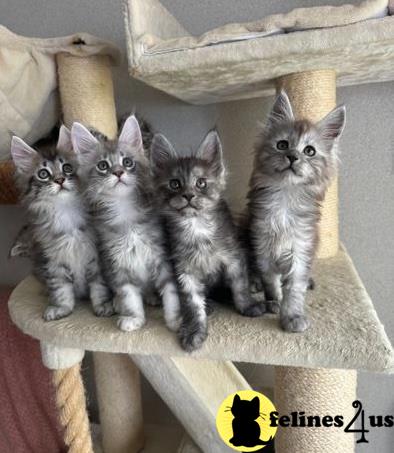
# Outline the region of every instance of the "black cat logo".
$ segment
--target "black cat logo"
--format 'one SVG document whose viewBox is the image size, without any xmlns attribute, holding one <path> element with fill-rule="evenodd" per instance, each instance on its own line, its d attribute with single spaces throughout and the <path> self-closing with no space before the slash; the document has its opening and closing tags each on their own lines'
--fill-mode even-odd
<svg viewBox="0 0 394 453">
<path fill-rule="evenodd" d="M 254 397 L 251 401 L 241 399 L 237 393 L 234 397 L 231 412 L 234 417 L 232 422 L 233 436 L 229 441 L 234 447 L 246 447 L 267 446 L 272 440 L 272 435 L 268 441 L 260 440 L 261 432 L 260 426 L 256 420 L 264 415 L 260 413 L 260 401 L 258 396 Z"/>
</svg>

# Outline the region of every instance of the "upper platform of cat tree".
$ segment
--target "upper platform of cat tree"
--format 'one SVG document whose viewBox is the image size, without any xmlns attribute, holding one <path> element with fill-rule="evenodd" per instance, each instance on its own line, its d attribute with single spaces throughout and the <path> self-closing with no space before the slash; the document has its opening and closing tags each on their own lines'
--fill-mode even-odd
<svg viewBox="0 0 394 453">
<path fill-rule="evenodd" d="M 126 28 L 130 74 L 149 85 L 190 103 L 205 104 L 274 94 L 275 78 L 291 73 L 322 69 L 334 69 L 337 73 L 339 86 L 394 80 L 394 65 L 392 61 L 394 50 L 394 17 L 387 16 L 388 0 L 366 0 L 357 5 L 345 5 L 337 7 L 320 7 L 299 9 L 283 15 L 275 15 L 247 24 L 231 24 L 211 31 L 199 37 L 192 37 L 161 4 L 159 0 L 128 0 L 126 11 Z"/>
<path fill-rule="evenodd" d="M 274 315 L 258 318 L 244 318 L 228 307 L 215 307 L 215 311 L 209 318 L 209 337 L 201 350 L 194 352 L 191 356 L 195 358 L 248 362 L 275 365 L 367 370 L 381 372 L 394 372 L 394 352 L 370 299 L 345 251 L 341 250 L 335 258 L 320 260 L 316 263 L 315 276 L 318 288 L 308 293 L 308 309 L 312 322 L 310 330 L 301 334 L 286 333 L 279 328 L 278 321 Z M 12 319 L 22 331 L 48 345 L 83 350 L 171 356 L 189 356 L 179 346 L 176 336 L 165 327 L 161 308 L 147 308 L 147 325 L 138 331 L 127 333 L 118 330 L 115 318 L 96 318 L 88 304 L 79 305 L 71 316 L 58 321 L 46 323 L 41 318 L 47 302 L 43 287 L 32 277 L 27 277 L 13 292 L 9 301 L 9 310 Z"/>
</svg>

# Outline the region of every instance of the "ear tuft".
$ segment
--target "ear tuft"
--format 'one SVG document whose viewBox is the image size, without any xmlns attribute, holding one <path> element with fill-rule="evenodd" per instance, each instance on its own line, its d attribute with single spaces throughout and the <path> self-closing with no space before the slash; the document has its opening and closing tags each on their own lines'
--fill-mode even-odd
<svg viewBox="0 0 394 453">
<path fill-rule="evenodd" d="M 196 157 L 209 163 L 209 165 L 213 167 L 216 172 L 220 172 L 224 169 L 223 164 L 222 146 L 220 138 L 216 130 L 211 130 L 206 136 L 203 141 L 200 145 L 196 154 Z"/>
<path fill-rule="evenodd" d="M 268 120 L 269 124 L 273 124 L 277 122 L 294 121 L 294 116 L 291 104 L 288 96 L 285 91 L 281 91 L 275 100 L 271 111 Z"/>
<path fill-rule="evenodd" d="M 152 141 L 151 148 L 150 158 L 151 162 L 151 168 L 155 171 L 163 168 L 164 165 L 169 161 L 178 158 L 178 156 L 174 148 L 167 138 L 162 134 L 155 134 Z"/>
<path fill-rule="evenodd" d="M 11 142 L 11 155 L 13 159 L 15 165 L 18 171 L 25 172 L 31 169 L 35 158 L 39 154 L 35 150 L 28 145 L 20 138 L 16 136 L 13 136 Z"/>
<path fill-rule="evenodd" d="M 76 122 L 72 124 L 71 133 L 71 139 L 73 148 L 75 153 L 79 155 L 80 159 L 83 161 L 87 158 L 91 157 L 95 155 L 99 147 L 99 142 L 87 128 L 80 123 Z"/>
<path fill-rule="evenodd" d="M 334 109 L 329 113 L 321 120 L 317 123 L 317 127 L 320 132 L 322 136 L 325 140 L 334 141 L 338 139 L 342 134 L 345 126 L 346 120 L 346 108 L 343 104 Z"/>
<path fill-rule="evenodd" d="M 119 142 L 120 142 L 132 149 L 140 151 L 143 150 L 143 144 L 141 132 L 139 124 L 135 116 L 131 114 L 126 120 L 119 136 Z"/>
<path fill-rule="evenodd" d="M 66 151 L 72 151 L 73 147 L 71 137 L 71 132 L 65 125 L 61 125 L 60 129 L 59 130 L 59 135 L 58 139 L 57 146 L 56 145 L 57 150 Z"/>
</svg>

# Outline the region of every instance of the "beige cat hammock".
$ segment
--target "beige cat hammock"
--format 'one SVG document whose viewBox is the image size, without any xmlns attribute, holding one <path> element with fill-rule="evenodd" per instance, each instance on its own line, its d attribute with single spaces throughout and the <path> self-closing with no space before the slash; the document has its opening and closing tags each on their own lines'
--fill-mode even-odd
<svg viewBox="0 0 394 453">
<path fill-rule="evenodd" d="M 22 331 L 40 340 L 44 364 L 54 371 L 60 415 L 66 429 L 66 441 L 72 453 L 93 452 L 79 368 L 85 351 L 93 351 L 104 453 L 131 453 L 150 449 L 150 433 L 143 424 L 139 371 L 143 373 L 180 421 L 186 434 L 177 452 L 216 453 L 229 451 L 216 434 L 215 416 L 220 403 L 228 394 L 251 387 L 232 362 L 245 362 L 275 366 L 275 403 L 278 411 L 286 414 L 297 410 L 312 414 L 341 414 L 349 421 L 353 413 L 352 403 L 356 398 L 356 370 L 394 372 L 394 353 L 369 297 L 346 251 L 338 242 L 338 194 L 336 181 L 326 195 L 321 226 L 323 238 L 315 271 L 318 288 L 308 295 L 308 310 L 313 323 L 311 329 L 302 334 L 291 334 L 280 331 L 276 318 L 246 319 L 226 309 L 218 309 L 210 319 L 210 334 L 202 349 L 189 356 L 181 350 L 174 335 L 167 330 L 159 313 L 151 309 L 146 327 L 128 334 L 118 330 L 114 320 L 94 317 L 89 308 L 79 306 L 69 318 L 50 323 L 42 322 L 42 313 L 46 303 L 42 288 L 34 278 L 29 277 L 19 284 L 10 298 L 9 307 L 12 318 Z M 388 1 L 369 0 L 356 5 L 303 9 L 248 24 L 222 27 L 197 38 L 191 36 L 157 0 L 128 0 L 126 16 L 127 41 L 131 76 L 190 103 L 211 103 L 273 94 L 275 89 L 286 88 L 297 116 L 317 121 L 336 105 L 336 84 L 345 85 L 394 80 L 394 65 L 390 58 L 394 51 L 394 18 L 387 15 Z M 115 106 L 108 58 L 101 55 L 77 55 L 69 52 L 58 54 L 56 58 L 63 114 L 66 125 L 78 120 L 94 126 L 111 137 L 116 133 Z M 278 430 L 275 449 L 279 453 L 350 453 L 354 451 L 354 436 L 337 429 L 288 429 Z"/>
</svg>

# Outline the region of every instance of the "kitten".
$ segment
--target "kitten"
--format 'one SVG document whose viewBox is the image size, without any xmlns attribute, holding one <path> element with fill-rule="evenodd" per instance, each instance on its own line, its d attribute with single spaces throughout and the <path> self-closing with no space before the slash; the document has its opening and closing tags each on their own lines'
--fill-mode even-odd
<svg viewBox="0 0 394 453">
<path fill-rule="evenodd" d="M 113 141 L 94 131 L 90 131 L 79 123 L 74 123 L 72 130 L 72 142 L 81 162 L 81 175 L 84 185 L 84 195 L 89 205 L 93 220 L 99 239 L 100 254 L 106 278 L 115 296 L 114 302 L 116 311 L 119 315 L 118 325 L 121 330 L 130 331 L 140 328 L 145 322 L 143 301 L 152 304 L 157 304 L 157 294 L 162 297 L 166 324 L 172 331 L 179 327 L 179 300 L 170 264 L 167 260 L 162 229 L 151 199 L 151 182 L 149 172 L 149 163 L 144 149 L 140 128 L 135 116 L 131 116 L 125 121 L 118 139 Z"/>
<path fill-rule="evenodd" d="M 223 198 L 225 183 L 225 170 L 222 155 L 222 149 L 219 137 L 215 131 L 210 131 L 195 154 L 187 157 L 179 156 L 167 139 L 161 134 L 154 135 L 151 152 L 151 168 L 155 184 L 157 201 L 166 223 L 178 285 L 181 297 L 182 324 L 178 333 L 182 347 L 186 350 L 191 351 L 200 347 L 207 337 L 207 327 L 206 298 L 210 289 L 224 279 L 231 289 L 235 307 L 242 315 L 255 316 L 262 314 L 263 305 L 251 304 L 248 280 L 246 258 L 237 237 L 237 231 L 227 204 Z"/>
<path fill-rule="evenodd" d="M 28 232 L 30 236 L 30 243 L 26 252 L 32 257 L 35 275 L 48 287 L 49 304 L 42 317 L 47 321 L 63 318 L 72 312 L 77 298 L 87 298 L 90 294 L 93 310 L 97 316 L 110 316 L 113 310 L 109 292 L 105 285 L 99 270 L 98 257 L 92 232 L 88 225 L 83 203 L 78 190 L 77 166 L 76 157 L 72 149 L 70 133 L 63 125 L 60 129 L 57 146 L 48 142 L 37 151 L 30 147 L 21 139 L 14 136 L 11 145 L 11 154 L 16 167 L 16 181 L 22 195 L 22 204 L 26 207 L 28 223 L 21 238 Z"/>
<path fill-rule="evenodd" d="M 267 300 L 281 301 L 280 320 L 282 328 L 287 331 L 300 332 L 308 328 L 309 322 L 304 312 L 304 301 L 313 260 L 318 242 L 318 225 L 320 218 L 320 204 L 324 198 L 326 190 L 336 171 L 338 160 L 337 142 L 343 131 L 345 123 L 345 106 L 337 107 L 318 123 L 313 124 L 306 120 L 295 120 L 290 102 L 286 94 L 282 92 L 276 99 L 261 141 L 257 146 L 248 199 L 248 237 L 253 268 L 262 278 Z"/>
</svg>

